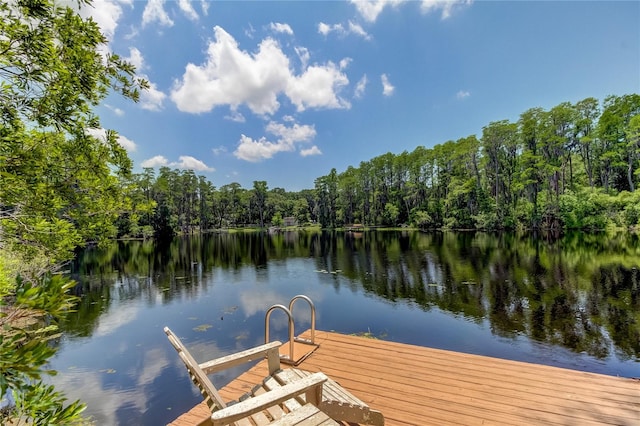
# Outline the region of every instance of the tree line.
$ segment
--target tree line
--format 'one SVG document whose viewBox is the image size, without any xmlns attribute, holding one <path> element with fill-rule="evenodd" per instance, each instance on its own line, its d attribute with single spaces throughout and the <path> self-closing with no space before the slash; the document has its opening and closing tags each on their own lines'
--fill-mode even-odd
<svg viewBox="0 0 640 426">
<path fill-rule="evenodd" d="M 315 179 L 314 188 L 291 193 L 282 188 L 269 189 L 266 181 L 254 181 L 252 189 L 243 188 L 236 182 L 217 188 L 203 176 L 196 176 L 194 171 L 160 168 L 157 176 L 153 169 L 146 169 L 126 183 L 136 214 L 119 218 L 119 235 L 130 236 L 168 235 L 229 227 L 283 225 L 285 217 L 300 225 L 315 223 L 324 228 L 337 228 L 354 224 L 369 226 L 410 226 L 427 229 L 599 229 L 612 225 L 627 227 L 637 226 L 640 217 L 640 104 L 640 94 L 607 97 L 601 102 L 592 97 L 575 103 L 564 102 L 550 109 L 532 108 L 522 113 L 516 122 L 505 120 L 492 122 L 485 126 L 480 137 L 473 135 L 427 148 L 420 145 L 411 152 L 388 153 L 349 167 L 342 174 L 333 169 L 326 175 Z"/>
</svg>

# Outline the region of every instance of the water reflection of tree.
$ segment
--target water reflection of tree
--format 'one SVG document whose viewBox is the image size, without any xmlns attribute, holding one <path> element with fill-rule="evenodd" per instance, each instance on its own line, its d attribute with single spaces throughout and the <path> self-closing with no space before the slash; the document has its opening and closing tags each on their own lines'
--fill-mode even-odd
<svg viewBox="0 0 640 426">
<path fill-rule="evenodd" d="M 69 335 L 88 336 L 96 329 L 99 317 L 108 311 L 116 298 L 120 300 L 143 298 L 151 304 L 158 303 L 157 293 L 161 294 L 160 303 L 168 303 L 176 298 L 189 298 L 198 297 L 200 287 L 208 285 L 203 275 L 217 267 L 234 270 L 247 266 L 258 268 L 264 267 L 270 259 L 282 259 L 288 257 L 308 257 L 314 233 L 296 232 L 270 236 L 258 233 L 197 235 L 165 241 L 118 241 L 104 247 L 87 249 L 79 252 L 71 267 L 71 276 L 77 283 L 74 292 L 80 299 L 74 314 L 70 315 L 63 327 Z"/>
<path fill-rule="evenodd" d="M 176 239 L 167 244 L 140 241 L 120 242 L 108 248 L 83 252 L 74 266 L 74 276 L 80 281 L 76 293 L 82 296 L 76 316 L 70 318 L 68 328 L 81 335 L 88 335 L 102 312 L 108 309 L 113 297 L 148 297 L 150 303 L 157 303 L 156 292 L 161 292 L 161 303 L 166 303 L 177 297 L 197 297 L 200 286 L 206 286 L 203 276 L 215 268 L 238 270 L 243 267 L 265 268 L 271 260 L 291 258 L 314 258 L 318 270 L 340 273 L 332 276 L 334 286 L 348 285 L 354 291 L 359 288 L 399 304 L 409 299 L 426 310 L 434 306 L 478 322 L 488 320 L 494 333 L 509 338 L 520 335 L 603 358 L 615 351 L 620 357 L 633 359 L 640 356 L 640 287 L 639 282 L 640 244 L 637 236 L 630 234 L 600 236 L 577 234 L 547 241 L 536 236 L 517 236 L 512 234 L 391 232 L 339 233 L 314 233 L 299 232 L 272 235 L 258 234 L 219 234 Z"/>
<path fill-rule="evenodd" d="M 348 239 L 347 248 L 338 259 L 338 267 L 345 269 L 350 276 L 361 281 L 364 288 L 390 300 L 411 299 L 426 309 L 434 306 L 479 321 L 488 318 L 493 333 L 506 337 L 522 334 L 539 341 L 563 346 L 577 352 L 583 352 L 599 358 L 606 358 L 613 349 L 623 358 L 639 357 L 640 351 L 640 309 L 637 265 L 639 261 L 637 239 L 635 235 L 617 236 L 613 238 L 568 236 L 564 239 L 544 242 L 540 238 L 466 233 L 447 233 L 398 235 L 393 233 L 373 233 L 358 239 Z"/>
</svg>

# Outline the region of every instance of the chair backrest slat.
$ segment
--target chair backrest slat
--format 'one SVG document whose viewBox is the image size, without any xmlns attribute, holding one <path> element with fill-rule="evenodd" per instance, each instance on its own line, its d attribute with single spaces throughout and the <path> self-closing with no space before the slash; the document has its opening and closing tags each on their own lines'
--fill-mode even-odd
<svg viewBox="0 0 640 426">
<path fill-rule="evenodd" d="M 212 412 L 226 407 L 226 404 L 219 394 L 217 390 L 213 384 L 177 336 L 166 326 L 164 330 L 170 342 L 179 355 L 186 367 L 192 380 L 200 390 L 207 404 Z"/>
</svg>

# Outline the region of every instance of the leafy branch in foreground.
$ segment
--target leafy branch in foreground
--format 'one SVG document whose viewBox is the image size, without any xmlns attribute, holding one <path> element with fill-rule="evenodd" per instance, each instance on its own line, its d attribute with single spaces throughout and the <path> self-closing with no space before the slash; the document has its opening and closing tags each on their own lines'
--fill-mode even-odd
<svg viewBox="0 0 640 426">
<path fill-rule="evenodd" d="M 114 131 L 101 129 L 99 119 L 93 110 L 111 91 L 135 101 L 149 84 L 135 75 L 135 68 L 117 55 L 108 53 L 107 40 L 93 18 L 83 18 L 78 10 L 92 6 L 90 1 L 62 2 L 55 0 L 4 0 L 0 4 L 0 393 L 2 404 L 9 399 L 11 421 L 33 424 L 68 424 L 80 421 L 83 405 L 77 402 L 66 405 L 64 397 L 42 381 L 44 374 L 54 374 L 45 366 L 55 350 L 50 341 L 56 330 L 56 323 L 71 307 L 75 300 L 67 293 L 73 282 L 52 274 L 72 258 L 74 249 L 88 242 L 102 242 L 116 234 L 115 219 L 129 209 L 129 202 L 119 182 L 130 174 L 132 163 Z"/>
<path fill-rule="evenodd" d="M 47 274 L 34 283 L 18 278 L 13 299 L 9 304 L 6 297 L 0 300 L 0 392 L 4 397 L 11 392 L 14 406 L 4 412 L 0 417 L 3 421 L 10 420 L 16 423 L 21 421 L 44 425 L 55 424 L 68 424 L 81 421 L 80 415 L 85 407 L 77 401 L 65 406 L 66 399 L 51 386 L 42 381 L 42 374 L 54 375 L 55 371 L 45 369 L 46 364 L 57 349 L 48 342 L 57 335 L 57 324 L 71 309 L 76 300 L 67 293 L 75 283 L 58 275 Z"/>
</svg>

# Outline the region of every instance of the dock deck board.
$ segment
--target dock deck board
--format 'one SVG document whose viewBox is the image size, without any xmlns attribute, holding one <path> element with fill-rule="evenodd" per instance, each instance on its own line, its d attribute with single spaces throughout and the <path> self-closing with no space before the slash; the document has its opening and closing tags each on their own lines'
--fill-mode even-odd
<svg viewBox="0 0 640 426">
<path fill-rule="evenodd" d="M 313 372 L 322 371 L 372 407 L 382 412 L 388 425 L 474 425 L 479 424 L 514 425 L 537 424 L 560 425 L 640 425 L 640 381 L 573 370 L 415 346 L 316 330 L 316 342 L 321 346 L 297 367 Z M 267 376 L 266 361 L 262 361 L 219 391 L 224 400 L 236 399 Z M 209 412 L 205 404 L 201 404 L 172 422 L 172 426 L 195 425 L 206 419 Z M 302 336 L 309 338 L 308 330 Z"/>
</svg>

